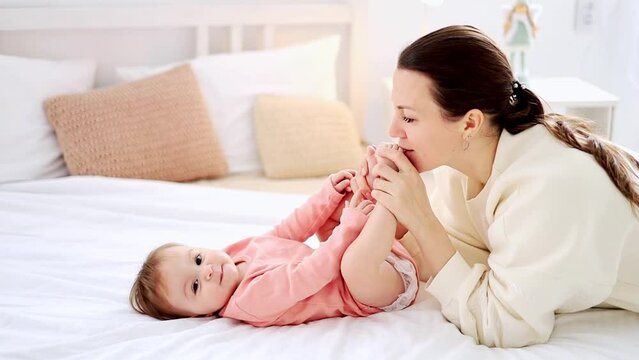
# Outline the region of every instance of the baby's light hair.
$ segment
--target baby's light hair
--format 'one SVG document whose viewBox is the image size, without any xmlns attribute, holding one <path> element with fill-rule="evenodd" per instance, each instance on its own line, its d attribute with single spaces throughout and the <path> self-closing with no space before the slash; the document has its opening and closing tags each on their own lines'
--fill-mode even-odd
<svg viewBox="0 0 639 360">
<path fill-rule="evenodd" d="M 160 320 L 166 320 L 184 317 L 175 313 L 171 308 L 162 289 L 159 268 L 162 262 L 165 258 L 164 251 L 169 248 L 182 245 L 175 243 L 167 243 L 153 250 L 147 257 L 141 268 L 135 281 L 132 286 L 129 298 L 131 306 L 138 312 L 142 314 L 148 315 Z"/>
</svg>

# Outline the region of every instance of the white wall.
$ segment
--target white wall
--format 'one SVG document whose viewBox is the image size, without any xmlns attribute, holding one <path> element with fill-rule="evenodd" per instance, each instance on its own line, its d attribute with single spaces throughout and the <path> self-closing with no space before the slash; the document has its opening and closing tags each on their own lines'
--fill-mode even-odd
<svg viewBox="0 0 639 360">
<path fill-rule="evenodd" d="M 600 10 L 599 26 L 594 32 L 576 32 L 574 25 L 576 0 L 532 0 L 544 7 L 539 22 L 540 32 L 530 55 L 530 69 L 533 76 L 578 76 L 618 96 L 621 100 L 617 108 L 613 136 L 614 141 L 639 151 L 639 119 L 635 120 L 639 111 L 639 0 L 595 0 Z M 368 20 L 368 96 L 366 133 L 368 140 L 375 142 L 387 140 L 385 125 L 387 119 L 384 106 L 385 96 L 382 85 L 382 79 L 392 74 L 398 54 L 407 45 L 426 32 L 451 24 L 471 24 L 481 29 L 501 43 L 502 13 L 502 5 L 510 4 L 512 0 L 445 0 L 439 8 L 425 5 L 419 0 L 356 0 L 357 6 L 366 8 Z M 258 3 L 262 4 L 291 3 L 345 3 L 355 0 L 0 0 L 0 7 L 86 5 L 127 4 L 154 4 L 183 2 L 202 3 Z"/>
<path fill-rule="evenodd" d="M 543 10 L 539 20 L 540 31 L 530 55 L 530 70 L 532 76 L 578 76 L 621 98 L 615 116 L 612 140 L 633 149 L 639 150 L 639 59 L 639 3 L 635 0 L 595 0 L 599 13 L 595 20 L 599 24 L 593 31 L 579 32 L 575 30 L 575 18 L 576 0 L 534 0 L 533 3 L 542 5 Z M 399 1 L 370 0 L 371 8 L 378 9 L 369 15 L 371 35 L 382 34 L 388 45 L 376 44 L 369 39 L 369 49 L 372 65 L 370 76 L 369 133 L 372 140 L 384 139 L 385 135 L 380 129 L 383 120 L 378 102 L 382 97 L 379 83 L 381 78 L 392 73 L 388 65 L 393 63 L 398 53 L 397 45 L 410 42 L 422 34 L 413 23 L 422 19 L 422 33 L 453 24 L 470 24 L 481 29 L 501 44 L 503 19 L 502 5 L 511 4 L 511 0 L 445 0 L 441 6 L 435 7 L 420 4 L 422 8 L 418 9 L 419 0 Z"/>
<path fill-rule="evenodd" d="M 613 140 L 639 152 L 639 2 L 632 0 L 620 0 L 618 1 L 610 1 L 611 5 L 606 11 L 602 28 L 593 38 L 593 42 L 586 50 L 583 55 L 583 61 L 579 69 L 579 76 L 611 92 L 620 97 L 620 101 L 616 111 L 613 133 Z"/>
<path fill-rule="evenodd" d="M 387 133 L 386 105 L 387 97 L 382 84 L 382 79 L 391 76 L 395 68 L 398 55 L 405 47 L 424 33 L 424 5 L 418 0 L 401 0 L 397 1 L 379 0 L 368 0 L 368 57 L 369 61 L 368 68 L 368 97 L 366 137 L 368 141 L 375 143 L 389 140 Z"/>
</svg>

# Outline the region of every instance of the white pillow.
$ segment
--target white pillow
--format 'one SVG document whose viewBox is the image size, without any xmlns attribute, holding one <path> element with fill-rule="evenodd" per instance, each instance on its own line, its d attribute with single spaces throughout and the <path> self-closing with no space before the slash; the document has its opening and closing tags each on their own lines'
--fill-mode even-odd
<svg viewBox="0 0 639 360">
<path fill-rule="evenodd" d="M 93 87 L 96 65 L 94 61 L 84 60 L 54 61 L 0 55 L 0 182 L 31 180 L 64 176 L 68 173 L 52 127 L 47 120 L 43 108 L 43 102 L 47 98 L 55 95 L 85 91 Z"/>
<path fill-rule="evenodd" d="M 337 100 L 336 81 L 336 63 L 340 40 L 337 35 L 294 46 L 264 51 L 255 51 L 204 56 L 189 61 L 196 75 L 228 163 L 230 172 L 234 173 L 258 170 L 262 168 L 255 139 L 252 113 L 256 96 L 260 94 L 285 95 L 295 95 L 333 100 Z M 122 80 L 131 81 L 167 70 L 179 64 L 169 64 L 156 67 L 139 67 L 117 68 L 116 72 Z"/>
</svg>

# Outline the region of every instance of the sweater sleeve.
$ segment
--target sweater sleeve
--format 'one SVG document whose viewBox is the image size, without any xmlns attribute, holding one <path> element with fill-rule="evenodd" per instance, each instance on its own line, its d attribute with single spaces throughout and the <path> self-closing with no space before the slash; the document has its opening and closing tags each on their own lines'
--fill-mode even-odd
<svg viewBox="0 0 639 360">
<path fill-rule="evenodd" d="M 357 238 L 366 222 L 367 216 L 360 212 L 346 207 L 342 214 L 340 224 L 333 232 L 331 236 L 309 255 L 298 262 L 279 265 L 251 279 L 242 293 L 235 301 L 237 307 L 257 320 L 264 320 L 271 319 L 291 307 L 298 302 L 318 292 L 341 274 L 340 265 L 343 254 L 350 244 Z"/>
<path fill-rule="evenodd" d="M 488 230 L 488 241 L 491 252 L 488 258 L 488 266 L 479 263 L 471 266 L 457 252 L 427 285 L 427 291 L 440 301 L 443 315 L 458 327 L 461 332 L 474 338 L 476 342 L 489 346 L 514 347 L 547 342 L 554 326 L 556 312 L 575 312 L 595 306 L 606 300 L 614 287 L 624 239 L 628 236 L 627 219 L 619 219 L 619 213 L 629 213 L 627 201 L 605 181 L 582 179 L 581 186 L 569 181 L 545 185 L 537 184 L 518 188 L 498 203 Z M 587 189 L 601 189 L 596 194 Z"/>
<path fill-rule="evenodd" d="M 334 210 L 339 206 L 340 202 L 345 195 L 338 192 L 327 178 L 320 191 L 313 195 L 301 206 L 296 209 L 269 232 L 266 234 L 274 236 L 303 242 L 316 233 L 320 228 L 328 219 Z"/>
</svg>

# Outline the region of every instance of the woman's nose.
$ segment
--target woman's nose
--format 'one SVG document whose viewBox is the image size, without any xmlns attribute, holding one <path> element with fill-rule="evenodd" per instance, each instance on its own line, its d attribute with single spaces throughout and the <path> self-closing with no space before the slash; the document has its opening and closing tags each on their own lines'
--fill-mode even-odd
<svg viewBox="0 0 639 360">
<path fill-rule="evenodd" d="M 389 136 L 395 138 L 404 138 L 405 134 L 401 126 L 401 124 L 399 120 L 398 121 L 399 114 L 395 114 L 395 115 L 391 121 L 390 127 L 389 130 Z"/>
</svg>

